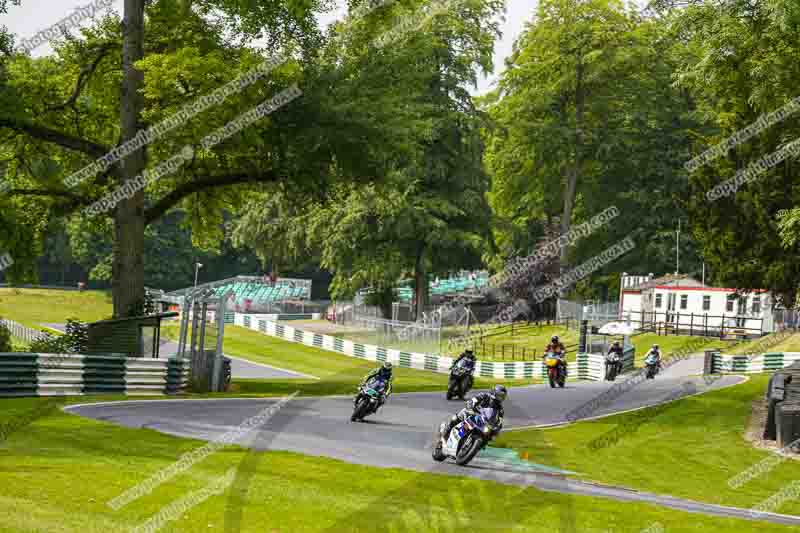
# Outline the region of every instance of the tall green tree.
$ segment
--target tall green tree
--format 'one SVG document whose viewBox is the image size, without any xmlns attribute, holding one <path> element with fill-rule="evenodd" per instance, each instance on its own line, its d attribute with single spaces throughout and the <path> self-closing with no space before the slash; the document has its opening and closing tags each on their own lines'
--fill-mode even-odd
<svg viewBox="0 0 800 533">
<path fill-rule="evenodd" d="M 662 20 L 646 18 L 636 11 L 615 0 L 542 0 L 534 18 L 516 43 L 497 91 L 482 102 L 495 121 L 487 132 L 486 164 L 492 179 L 491 204 L 499 220 L 494 229 L 499 250 L 492 264 L 499 268 L 509 256 L 530 254 L 542 239 L 555 237 L 546 229 L 558 225 L 557 235 L 613 205 L 622 214 L 573 248 L 563 248 L 555 273 L 596 254 L 637 227 L 644 231 L 638 249 L 608 268 L 615 270 L 661 272 L 674 269 L 674 232 L 679 218 L 687 216 L 678 203 L 687 190 L 680 156 L 690 149 L 684 133 L 696 123 L 690 115 L 691 103 L 671 82 L 680 61 L 675 37 L 669 34 Z M 693 270 L 701 264 L 690 247 L 685 250 L 684 265 Z M 599 275 L 594 278 L 607 288 L 612 279 Z M 583 283 L 579 289 L 586 297 L 595 291 Z"/>
<path fill-rule="evenodd" d="M 414 275 L 418 318 L 426 302 L 429 276 L 454 269 L 453 265 L 478 266 L 489 227 L 490 213 L 485 197 L 489 182 L 481 163 L 483 148 L 479 132 L 482 119 L 468 92 L 469 84 L 475 85 L 479 70 L 491 71 L 493 41 L 498 35 L 496 17 L 503 5 L 495 0 L 465 0 L 448 4 L 448 9 L 433 10 L 429 2 L 391 3 L 364 24 L 335 27 L 321 66 L 334 76 L 366 72 L 357 91 L 373 94 L 375 98 L 419 120 L 405 120 L 402 139 L 386 139 L 385 150 L 405 156 L 395 159 L 391 170 L 382 174 L 353 173 L 353 169 L 341 168 L 339 176 L 348 184 L 330 189 L 325 197 L 309 201 L 303 213 L 280 213 L 281 208 L 271 198 L 254 201 L 236 228 L 242 242 L 263 242 L 261 254 L 301 255 L 298 250 L 319 254 L 322 266 L 334 272 L 333 290 L 336 295 L 352 294 L 357 289 L 370 285 L 378 294 L 389 294 L 400 276 Z M 411 31 L 397 32 L 405 20 L 417 20 Z M 284 244 L 292 243 L 290 254 L 281 252 Z M 393 35 L 391 46 L 378 44 Z M 368 152 L 360 157 L 368 159 L 374 155 Z M 283 221 L 272 222 L 277 213 Z"/>
<path fill-rule="evenodd" d="M 369 86 L 370 75 L 321 69 L 315 63 L 322 38 L 313 16 L 323 7 L 317 0 L 274 0 L 254 3 L 229 0 L 125 0 L 122 21 L 112 15 L 55 46 L 56 54 L 36 60 L 19 53 L 4 57 L 0 104 L 0 129 L 3 145 L 13 147 L 11 191 L 0 199 L 0 218 L 8 230 L 0 236 L 0 243 L 12 250 L 16 262 L 9 274 L 29 277 L 49 221 L 66 217 L 83 217 L 81 210 L 116 189 L 132 177 L 179 153 L 186 145 L 194 147 L 195 158 L 176 171 L 119 203 L 113 212 L 96 217 L 93 223 L 103 228 L 110 217 L 114 228 L 114 314 L 124 317 L 143 297 L 146 227 L 177 207 L 186 211 L 192 220 L 194 242 L 208 246 L 221 239 L 224 210 L 240 207 L 256 183 L 291 183 L 299 189 L 318 191 L 342 169 L 348 174 L 379 175 L 404 155 L 397 149 L 392 155 L 379 148 L 385 141 L 401 138 L 408 124 L 397 94 L 393 103 L 358 90 Z M 195 100 L 280 53 L 289 58 L 262 80 L 190 120 L 147 147 L 142 148 L 74 188 L 65 187 L 63 179 Z M 304 96 L 208 150 L 198 149 L 200 139 L 294 83 L 299 84 Z M 57 171 L 43 174 L 31 169 L 30 160 L 48 160 Z M 255 42 L 266 38 L 271 54 L 255 47 Z M 374 150 L 375 157 L 361 157 Z"/>
<path fill-rule="evenodd" d="M 677 80 L 696 102 L 696 115 L 708 126 L 689 132 L 694 149 L 687 160 L 713 147 L 799 96 L 800 60 L 800 8 L 794 0 L 766 0 L 759 2 L 734 0 L 715 4 L 698 3 L 670 14 L 674 32 L 686 45 L 687 52 Z M 800 252 L 791 237 L 794 217 L 791 210 L 798 205 L 798 179 L 800 163 L 796 157 L 789 157 L 740 187 L 736 193 L 717 199 L 708 199 L 706 193 L 762 158 L 800 138 L 800 114 L 796 110 L 782 121 L 739 143 L 720 156 L 702 165 L 690 174 L 691 193 L 687 201 L 693 231 L 716 282 L 746 290 L 766 288 L 790 306 L 794 304 L 800 276 Z M 782 221 L 785 235 L 779 232 Z"/>
</svg>

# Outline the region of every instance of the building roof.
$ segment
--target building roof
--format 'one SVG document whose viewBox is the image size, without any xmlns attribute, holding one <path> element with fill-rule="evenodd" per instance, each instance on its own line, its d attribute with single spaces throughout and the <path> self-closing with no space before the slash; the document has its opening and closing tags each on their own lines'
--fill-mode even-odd
<svg viewBox="0 0 800 533">
<path fill-rule="evenodd" d="M 658 288 L 675 286 L 688 287 L 695 287 L 702 288 L 707 286 L 697 280 L 686 274 L 666 274 L 666 275 L 651 279 L 640 284 L 624 288 L 625 291 L 638 291 L 658 287 Z"/>
</svg>

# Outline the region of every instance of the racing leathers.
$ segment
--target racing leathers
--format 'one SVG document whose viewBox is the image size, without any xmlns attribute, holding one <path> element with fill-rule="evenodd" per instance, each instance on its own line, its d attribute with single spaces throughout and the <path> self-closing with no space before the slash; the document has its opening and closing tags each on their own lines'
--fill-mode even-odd
<svg viewBox="0 0 800 533">
<path fill-rule="evenodd" d="M 622 371 L 622 366 L 623 350 L 621 346 L 617 344 L 618 345 L 612 345 L 607 354 L 608 355 L 615 353 L 618 357 L 616 364 L 616 373 L 621 375 Z"/>
<path fill-rule="evenodd" d="M 492 408 L 496 410 L 501 420 L 504 415 L 503 403 L 491 393 L 481 393 L 467 401 L 465 408 L 451 418 L 443 431 L 443 436 L 446 438 L 452 430 L 458 423 L 463 421 L 470 416 L 478 413 L 478 409 L 483 408 Z M 494 435 L 502 428 L 496 427 Z"/>
<path fill-rule="evenodd" d="M 461 360 L 466 360 L 472 363 L 473 372 L 475 367 L 475 357 L 473 353 L 469 352 L 464 352 L 455 359 L 452 364 L 450 368 L 451 373 Z M 474 383 L 474 379 L 471 373 L 469 377 L 468 389 L 471 389 Z"/>
<path fill-rule="evenodd" d="M 364 377 L 359 386 L 359 389 L 372 379 L 376 377 L 386 382 L 386 387 L 385 392 L 379 399 L 378 407 L 381 407 L 392 391 L 392 371 L 382 366 L 374 370 Z M 357 403 L 360 395 L 356 395 L 353 403 Z"/>
</svg>

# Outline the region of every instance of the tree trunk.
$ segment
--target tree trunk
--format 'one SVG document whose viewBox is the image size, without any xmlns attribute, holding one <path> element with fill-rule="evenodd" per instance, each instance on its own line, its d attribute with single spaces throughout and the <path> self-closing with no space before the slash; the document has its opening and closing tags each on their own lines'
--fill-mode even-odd
<svg viewBox="0 0 800 533">
<path fill-rule="evenodd" d="M 138 191 L 129 199 L 124 198 L 117 206 L 114 217 L 115 233 L 112 289 L 114 317 L 123 317 L 135 314 L 144 303 L 144 191 Z M 134 63 L 143 58 L 144 24 L 144 0 L 124 0 L 122 74 L 120 102 L 121 143 L 133 139 L 139 130 L 141 112 L 143 108 L 143 73 L 134 68 Z M 121 163 L 120 185 L 142 173 L 146 164 L 144 147 L 125 157 Z"/>
<path fill-rule="evenodd" d="M 428 289 L 427 277 L 424 268 L 423 259 L 424 243 L 420 243 L 418 247 L 415 263 L 415 271 L 414 275 L 415 279 L 415 298 L 416 302 L 415 317 L 416 322 L 422 320 L 422 312 L 427 301 Z"/>
<path fill-rule="evenodd" d="M 583 66 L 579 57 L 576 69 L 575 108 L 576 112 L 575 125 L 575 132 L 574 163 L 568 174 L 564 202 L 563 215 L 561 219 L 561 234 L 564 235 L 568 232 L 571 226 L 571 219 L 576 195 L 577 183 L 582 164 L 582 145 L 583 139 L 582 130 L 584 110 Z M 562 247 L 560 254 L 560 260 L 562 272 L 566 264 L 567 247 Z"/>
</svg>

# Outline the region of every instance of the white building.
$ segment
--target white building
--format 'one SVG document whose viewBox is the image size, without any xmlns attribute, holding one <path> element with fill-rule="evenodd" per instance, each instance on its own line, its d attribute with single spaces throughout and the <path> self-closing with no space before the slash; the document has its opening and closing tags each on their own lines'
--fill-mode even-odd
<svg viewBox="0 0 800 533">
<path fill-rule="evenodd" d="M 691 331 L 697 334 L 707 332 L 712 335 L 717 335 L 723 327 L 726 332 L 739 332 L 754 335 L 774 331 L 773 306 L 769 293 L 763 289 L 736 296 L 736 289 L 710 287 L 686 275 L 670 275 L 654 278 L 652 274 L 645 276 L 622 273 L 620 288 L 620 318 L 642 327 L 666 327 L 683 331 Z"/>
</svg>

